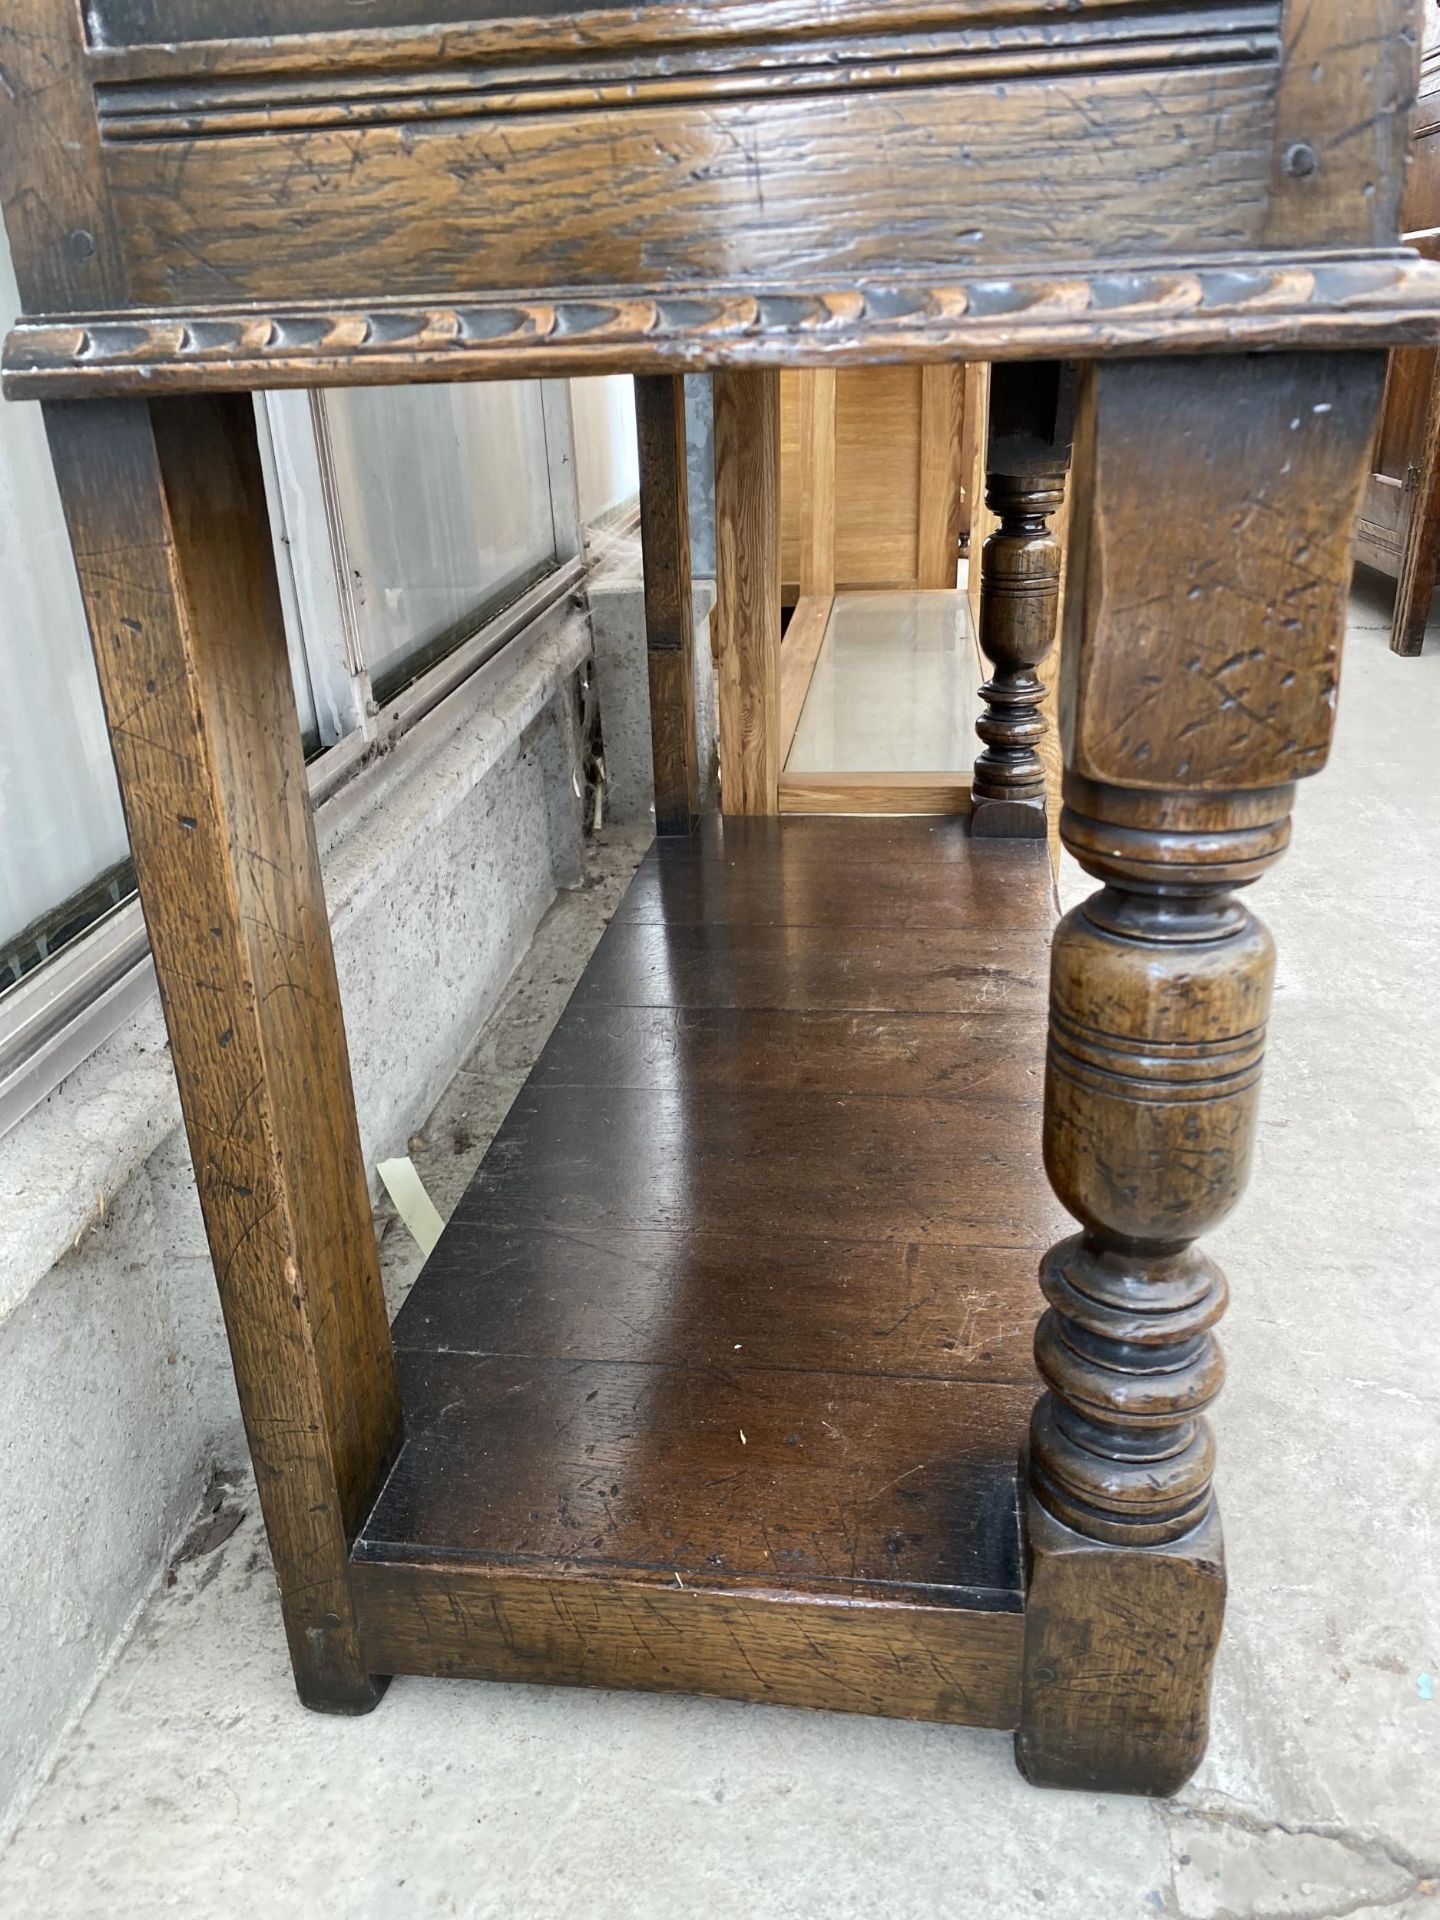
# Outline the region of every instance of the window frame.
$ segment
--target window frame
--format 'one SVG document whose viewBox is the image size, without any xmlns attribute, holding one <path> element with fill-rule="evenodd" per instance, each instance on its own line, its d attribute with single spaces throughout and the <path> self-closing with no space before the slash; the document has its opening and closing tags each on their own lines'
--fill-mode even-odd
<svg viewBox="0 0 1440 1920">
<path fill-rule="evenodd" d="M 384 743 L 385 779 L 397 774 L 408 755 L 393 750 L 426 716 L 584 584 L 587 570 L 568 382 L 540 381 L 555 565 L 384 702 L 376 702 L 358 639 L 323 389 L 255 394 L 257 426 L 280 592 L 303 732 L 306 691 L 316 712 L 306 776 L 316 810 L 335 800 Z M 119 904 L 0 996 L 0 1137 L 9 1132 L 139 1011 L 157 990 L 140 901 L 134 897 Z M 289 532 L 300 513 L 321 516 L 328 535 L 328 559 L 306 570 L 295 566 Z"/>
</svg>

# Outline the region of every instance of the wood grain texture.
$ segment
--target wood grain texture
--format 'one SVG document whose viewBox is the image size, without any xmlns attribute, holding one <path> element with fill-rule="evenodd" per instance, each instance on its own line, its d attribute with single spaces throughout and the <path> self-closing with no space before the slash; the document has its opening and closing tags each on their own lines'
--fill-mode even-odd
<svg viewBox="0 0 1440 1920">
<path fill-rule="evenodd" d="M 805 596 L 795 605 L 781 642 L 780 727 L 778 758 L 783 788 L 783 771 L 797 730 L 833 605 L 833 598 L 827 594 L 822 596 Z"/>
<path fill-rule="evenodd" d="M 963 836 L 922 823 L 740 820 L 656 844 L 396 1323 L 408 1439 L 353 1551 L 367 1651 L 389 1669 L 641 1687 L 1008 1726 L 1018 1717 L 1021 1594 L 1015 1456 L 1034 1395 L 1026 1344 L 1034 1317 L 1033 1251 L 1058 1219 L 1035 1179 L 1040 1007 L 1010 1013 L 989 993 L 964 1017 L 905 1013 L 905 966 L 893 966 L 883 1013 L 826 1012 L 823 975 L 847 973 L 857 950 L 906 939 L 905 908 L 941 918 L 951 974 L 968 931 L 1021 968 L 1044 962 L 1046 865 L 1020 848 L 974 890 Z M 755 936 L 793 968 L 787 1005 L 734 1010 L 728 975 Z M 635 939 L 680 948 L 699 937 L 723 970 L 696 991 L 675 951 L 662 981 L 624 964 Z M 986 926 L 987 896 L 1027 926 Z"/>
<path fill-rule="evenodd" d="M 47 424 L 88 616 L 196 1176 L 281 1595 L 297 1684 L 307 1704 L 339 1711 L 364 1711 L 379 1695 L 360 1650 L 346 1577 L 347 1547 L 399 1431 L 399 1408 L 334 968 L 249 400 L 196 400 L 49 408 Z"/>
<path fill-rule="evenodd" d="M 775 815 L 780 757 L 779 377 L 769 373 L 726 370 L 716 375 L 714 386 L 717 677 L 719 706 L 721 806 L 726 815 Z"/>
<path fill-rule="evenodd" d="M 844 590 L 918 585 L 917 558 L 921 516 L 922 368 L 899 365 L 842 370 L 837 381 L 837 459 L 836 504 L 837 584 Z"/>
<path fill-rule="evenodd" d="M 1043 1020 L 1039 1013 L 955 1015 L 659 1006 L 571 1006 L 530 1076 L 534 1087 L 595 1086 L 742 1094 L 746 1091 L 818 1095 L 889 1095 L 983 1104 L 1039 1101 L 1042 1090 Z"/>
<path fill-rule="evenodd" d="M 1266 216 L 1274 74 L 1258 61 L 1067 78 L 1017 84 L 913 84 L 901 96 L 860 76 L 843 90 L 575 109 L 563 97 L 553 110 L 397 125 L 370 125 L 109 142 L 103 165 L 134 302 L 165 307 L 217 301 L 364 297 L 380 286 L 422 297 L 439 288 L 543 290 L 700 283 L 739 274 L 753 286 L 856 282 L 876 274 L 1075 260 L 1105 249 L 1114 257 L 1180 258 L 1259 245 Z M 1018 152 L 1045 149 L 1046 169 L 1016 167 Z M 964 178 L 965 222 L 957 223 L 953 182 Z M 1129 190 L 1138 171 L 1147 179 L 1143 196 Z"/>
<path fill-rule="evenodd" d="M 1218 1516 L 1213 1514 L 1183 1544 L 1130 1552 L 1096 1546 L 1065 1529 L 1033 1501 L 1027 1505 L 1027 1586 L 1021 1724 L 1015 1747 L 1021 1772 L 1037 1785 L 1161 1796 L 1175 1793 L 1191 1777 L 1204 1754 L 1208 1738 L 1210 1674 L 1223 1620 L 1226 1580 Z"/>
<path fill-rule="evenodd" d="M 799 487 L 799 587 L 802 598 L 832 596 L 836 585 L 836 371 L 829 368 L 804 371 L 798 375 L 799 425 L 798 483 Z"/>
<path fill-rule="evenodd" d="M 906 1243 L 886 1245 L 780 1235 L 758 1260 L 752 1238 L 735 1232 L 647 1231 L 516 1229 L 470 1223 L 464 1234 L 443 1239 L 395 1324 L 397 1349 L 629 1364 L 636 1357 L 636 1327 L 683 1334 L 683 1352 L 672 1343 L 666 1350 L 695 1369 L 727 1375 L 739 1360 L 747 1372 L 767 1369 L 995 1383 L 1035 1390 L 1031 1346 L 1039 1308 L 1031 1249 L 991 1248 L 978 1263 L 964 1248 Z"/>
<path fill-rule="evenodd" d="M 78 15 L 68 20 L 51 0 L 9 0 L 0 27 L 0 194 L 21 303 L 26 311 L 60 313 L 123 305 L 127 292 L 121 241 L 103 179 L 98 128 L 78 34 Z"/>
<path fill-rule="evenodd" d="M 927 929 L 986 936 L 1015 931 L 1048 931 L 1055 911 L 1045 883 L 1043 857 L 1032 849 L 975 847 L 959 820 L 870 819 L 859 834 L 847 819 L 816 818 L 780 822 L 751 819 L 707 820 L 686 854 L 658 845 L 645 858 L 614 916 L 617 925 L 643 923 L 677 928 L 698 924 L 768 927 L 864 928 L 878 934 Z"/>
<path fill-rule="evenodd" d="M 1440 356 L 1436 357 L 1427 391 L 1423 434 L 1419 447 L 1420 456 L 1401 559 L 1391 636 L 1391 649 L 1399 655 L 1413 657 L 1421 653 L 1440 566 Z"/>
<path fill-rule="evenodd" d="M 761 1703 L 1008 1729 L 1018 1721 L 1023 1630 L 1020 1614 L 907 1603 L 867 1606 L 818 1594 L 775 1597 L 718 1588 L 710 1577 L 693 1584 L 574 1578 L 561 1581 L 447 1565 L 403 1567 L 361 1563 L 353 1576 L 367 1644 L 390 1672 L 703 1694 Z"/>
<path fill-rule="evenodd" d="M 830 1011 L 1029 1012 L 1045 1004 L 1045 958 L 1019 959 L 1013 940 L 986 933 L 854 927 L 842 946 L 834 940 L 797 947 L 784 926 L 747 926 L 728 930 L 704 926 L 666 928 L 617 924 L 607 935 L 576 995 L 581 1004 L 696 1005 L 757 1009 L 814 1007 Z"/>
<path fill-rule="evenodd" d="M 917 540 L 917 583 L 921 588 L 954 589 L 957 578 L 964 489 L 964 369 L 957 364 L 922 367 L 919 472 L 919 522 Z"/>
<path fill-rule="evenodd" d="M 111 393 L 411 382 L 761 367 L 862 366 L 874 362 L 1126 357 L 1222 350 L 1431 345 L 1440 337 L 1440 265 L 1397 250 L 1363 259 L 1232 254 L 1221 264 L 1194 261 L 1142 269 L 1127 261 L 1047 272 L 1018 262 L 988 273 L 897 276 L 881 288 L 838 283 L 781 293 L 727 281 L 647 293 L 601 288 L 543 298 L 518 294 L 409 301 L 370 297 L 318 304 L 297 298 L 255 308 L 222 301 L 175 311 L 23 318 L 10 332 L 5 351 L 5 392 L 12 397 L 73 397 Z"/>
<path fill-rule="evenodd" d="M 966 394 L 966 431 L 969 460 L 967 479 L 970 496 L 970 525 L 966 594 L 977 642 L 980 629 L 983 569 L 981 563 L 984 542 L 998 525 L 998 518 L 986 502 L 986 478 L 988 458 L 990 389 L 993 370 L 990 365 L 970 363 L 973 369 Z"/>
<path fill-rule="evenodd" d="M 784 815 L 926 815 L 969 816 L 971 811 L 971 783 L 969 774 L 942 772 L 873 773 L 851 772 L 831 774 L 809 773 L 781 774 L 778 809 Z"/>
<path fill-rule="evenodd" d="M 1373 464 L 1356 528 L 1356 555 L 1397 578 L 1391 630 L 1391 650 L 1408 657 L 1421 652 L 1440 562 L 1440 359 L 1431 349 L 1398 349 L 1390 355 Z M 1427 258 L 1435 259 L 1440 247 L 1440 48 L 1427 44 L 1408 181 L 1402 208 L 1403 238 Z M 1426 15 L 1427 43 L 1440 29 L 1440 19 L 1432 8 Z"/>
<path fill-rule="evenodd" d="M 1419 66 L 1422 7 L 1418 0 L 1367 0 L 1316 6 L 1305 0 L 1285 0 L 1281 32 L 1285 51 L 1276 98 L 1265 239 L 1272 246 L 1385 244 L 1398 232 L 1411 118 Z"/>
<path fill-rule="evenodd" d="M 1045 684 L 1039 672 L 1053 645 L 1060 594 L 1060 542 L 1048 522 L 1062 509 L 1073 419 L 1073 370 L 1056 362 L 993 368 L 987 409 L 986 506 L 996 518 L 979 555 L 981 581 L 979 641 L 993 669 L 979 689 L 984 704 L 975 729 L 983 744 L 972 774 L 973 832 L 977 837 L 1046 837 L 1046 776 L 1040 750 L 1046 733 Z"/>
<path fill-rule="evenodd" d="M 1128 404 L 1105 404 L 1110 371 L 1083 375 L 1075 515 L 1078 533 L 1068 645 L 1064 843 L 1102 888 L 1060 921 L 1052 951 L 1044 1161 L 1057 1196 L 1082 1228 L 1044 1256 L 1036 1360 L 1046 1388 L 1032 1418 L 1027 1457 L 1031 1573 L 1020 1762 L 1031 1779 L 1091 1789 L 1173 1793 L 1203 1753 L 1209 1680 L 1223 1600 L 1223 1566 L 1213 1492 L 1214 1444 L 1205 1415 L 1224 1378 L 1214 1330 L 1227 1304 L 1225 1276 L 1196 1243 L 1233 1210 L 1249 1175 L 1274 964 L 1271 938 L 1234 895 L 1270 867 L 1287 846 L 1294 776 L 1320 764 L 1329 734 L 1351 525 L 1367 460 L 1382 369 L 1373 359 L 1308 357 L 1224 369 L 1180 361 L 1138 384 L 1116 368 Z M 1196 572 L 1165 550 L 1175 496 L 1226 532 Z M 1151 649 L 1151 619 L 1164 621 L 1165 667 Z M 1310 491 L 1322 463 L 1331 482 L 1322 511 Z"/>
<path fill-rule="evenodd" d="M 1317 771 L 1326 759 L 1333 721 L 1353 525 L 1385 366 L 1378 356 L 1278 355 L 1214 365 L 1198 360 L 1086 370 L 1082 376 L 1061 698 L 1067 767 L 1090 779 L 1122 786 L 1205 790 L 1270 786 Z M 1158 553 L 1154 502 L 1166 497 L 1187 502 L 1173 530 L 1197 521 L 1226 531 L 1219 541 L 1195 543 L 1181 536 Z M 1162 416 L 1174 430 L 1152 431 Z M 1185 635 L 1177 667 L 1176 634 Z"/>
<path fill-rule="evenodd" d="M 919 532 L 922 369 L 903 365 L 790 370 L 781 375 L 782 441 L 782 578 L 786 596 L 801 594 L 810 529 L 806 522 L 811 454 L 805 436 L 808 385 L 822 374 L 833 380 L 833 443 L 830 450 L 828 554 L 826 564 L 832 590 L 915 586 Z"/>
<path fill-rule="evenodd" d="M 534 1229 L 723 1232 L 742 1219 L 759 1244 L 784 1234 L 976 1247 L 1013 1245 L 1039 1222 L 1053 1233 L 1063 1221 L 1043 1190 L 1039 1107 L 1013 1112 L 998 1140 L 991 1113 L 957 1104 L 874 1096 L 772 1092 L 761 1102 L 739 1093 L 595 1088 L 581 1108 L 568 1090 L 532 1088 L 519 1095 L 456 1218 Z"/>
<path fill-rule="evenodd" d="M 907 1377 L 745 1367 L 743 1352 L 716 1369 L 659 1357 L 624 1363 L 401 1349 L 399 1356 L 406 1410 L 406 1442 L 355 1546 L 356 1561 L 466 1560 L 480 1565 L 656 1575 L 655 1585 L 718 1580 L 795 1591 L 824 1588 L 844 1597 L 929 1596 L 990 1611 L 1019 1611 L 1019 1529 L 1014 1523 L 1014 1447 L 1033 1400 L 1033 1387 Z M 664 1354 L 666 1312 L 656 1340 L 639 1347 Z"/>
<path fill-rule="evenodd" d="M 818 22 L 812 0 L 645 0 L 639 6 L 596 0 L 562 5 L 556 0 L 387 0 L 384 26 L 356 27 L 351 0 L 251 0 L 242 22 L 230 0 L 90 0 L 98 38 L 97 69 L 110 78 L 169 80 L 198 75 L 270 75 L 339 66 L 360 70 L 421 70 L 437 64 L 573 57 L 578 54 L 712 50 L 722 64 L 746 45 L 786 47 L 794 59 L 822 66 L 833 59 L 836 36 L 859 36 L 884 48 L 946 32 L 958 44 L 988 45 L 994 32 L 1020 54 L 1088 40 L 1123 43 L 1165 37 L 1182 43 L 1211 35 L 1243 41 L 1276 24 L 1276 5 L 1195 4 L 1168 14 L 1134 7 L 1133 0 L 1093 0 L 1082 32 L 1072 22 L 1036 22 L 1030 0 L 983 0 L 958 15 L 955 0 L 829 0 Z M 1252 43 L 1249 54 L 1263 58 L 1269 48 Z"/>
<path fill-rule="evenodd" d="M 635 381 L 641 531 L 656 826 L 657 834 L 685 834 L 699 814 L 699 753 L 694 695 L 694 621 L 691 570 L 684 381 L 672 376 L 648 376 Z"/>
</svg>

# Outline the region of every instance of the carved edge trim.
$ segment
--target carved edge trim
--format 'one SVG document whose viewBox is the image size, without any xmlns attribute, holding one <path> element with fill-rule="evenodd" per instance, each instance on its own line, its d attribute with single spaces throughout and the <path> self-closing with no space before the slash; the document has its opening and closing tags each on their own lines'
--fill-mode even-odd
<svg viewBox="0 0 1440 1920">
<path fill-rule="evenodd" d="M 765 291 L 679 287 L 656 292 L 570 290 L 557 296 L 496 294 L 450 302 L 347 302 L 21 319 L 5 343 L 4 390 L 9 397 L 64 398 L 132 393 L 694 370 L 723 366 L 838 365 L 898 361 L 1118 356 L 1281 347 L 1348 348 L 1440 344 L 1440 265 L 1401 251 L 1376 255 L 1244 257 L 1185 266 L 1120 266 L 1070 273 L 976 274 L 933 286 L 904 280 L 837 291 Z"/>
</svg>

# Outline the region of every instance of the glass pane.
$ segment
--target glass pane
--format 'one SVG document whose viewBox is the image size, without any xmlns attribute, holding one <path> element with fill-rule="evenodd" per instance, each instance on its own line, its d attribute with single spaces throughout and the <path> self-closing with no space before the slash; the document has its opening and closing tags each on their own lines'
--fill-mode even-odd
<svg viewBox="0 0 1440 1920">
<path fill-rule="evenodd" d="M 971 768 L 978 745 L 972 724 L 973 690 L 984 675 L 966 596 L 961 590 L 847 592 L 836 596 L 785 768 L 791 772 L 962 772 Z"/>
<path fill-rule="evenodd" d="M 541 389 L 533 382 L 351 390 L 329 394 L 327 408 L 336 486 L 362 656 L 381 697 L 467 635 L 555 561 Z"/>
<path fill-rule="evenodd" d="M 5 696 L 0 705 L 0 991 L 129 891 L 128 845 L 77 584 L 38 405 L 0 405 L 0 604 Z M 0 240 L 0 319 L 8 324 L 18 305 L 9 248 Z"/>
</svg>

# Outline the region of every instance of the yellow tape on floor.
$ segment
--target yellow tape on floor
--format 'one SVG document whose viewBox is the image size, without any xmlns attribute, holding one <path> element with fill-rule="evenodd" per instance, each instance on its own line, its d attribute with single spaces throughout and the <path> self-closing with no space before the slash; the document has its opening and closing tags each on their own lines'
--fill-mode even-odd
<svg viewBox="0 0 1440 1920">
<path fill-rule="evenodd" d="M 423 1185 L 409 1156 L 378 1163 L 377 1171 L 401 1219 L 427 1258 L 443 1231 L 444 1223 Z"/>
</svg>

